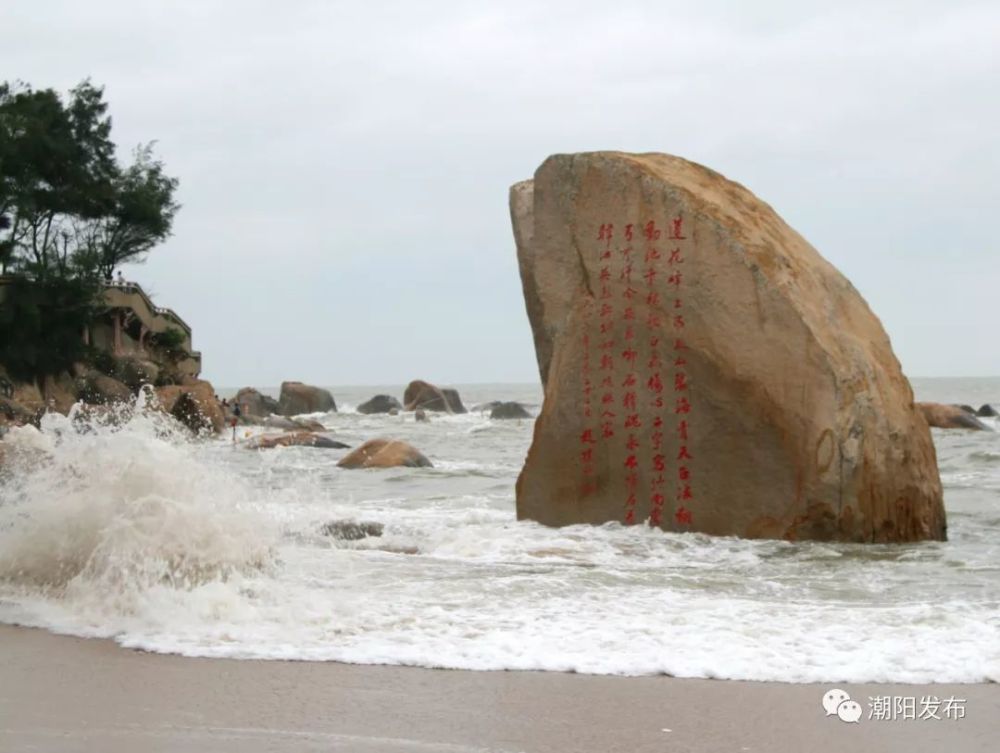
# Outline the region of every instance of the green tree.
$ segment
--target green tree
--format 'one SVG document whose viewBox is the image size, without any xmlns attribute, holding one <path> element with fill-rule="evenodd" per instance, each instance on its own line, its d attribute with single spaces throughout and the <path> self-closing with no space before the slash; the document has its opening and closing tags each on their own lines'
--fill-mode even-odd
<svg viewBox="0 0 1000 753">
<path fill-rule="evenodd" d="M 17 277 L 5 286 L 3 304 L 0 308 L 0 361 L 15 379 L 27 380 L 69 369 L 74 362 L 85 360 L 91 352 L 82 337 L 82 328 L 97 316 L 99 309 L 95 304 L 97 289 L 96 281 L 85 278 L 51 278 L 45 281 L 35 281 L 22 277 Z"/>
<path fill-rule="evenodd" d="M 103 90 L 85 81 L 72 90 L 66 103 L 53 89 L 35 90 L 23 84 L 0 84 L 0 219 L 0 270 L 25 271 L 40 281 L 56 276 L 92 275 L 110 278 L 115 267 L 124 262 L 142 261 L 151 248 L 169 236 L 178 205 L 173 198 L 178 182 L 165 174 L 163 164 L 153 156 L 152 143 L 136 149 L 133 163 L 124 168 L 117 162 Z"/>
<path fill-rule="evenodd" d="M 173 198 L 178 182 L 164 173 L 163 164 L 153 156 L 152 143 L 136 149 L 134 163 L 116 176 L 113 185 L 113 203 L 109 213 L 80 225 L 75 256 L 78 265 L 84 272 L 94 270 L 106 279 L 110 279 L 115 268 L 125 262 L 141 262 L 152 248 L 169 236 L 174 216 L 179 207 Z"/>
<path fill-rule="evenodd" d="M 34 90 L 24 85 L 0 84 L 0 214 L 8 217 L 9 228 L 4 239 L 8 264 L 31 273 L 40 281 L 54 274 L 65 276 L 69 273 L 79 225 L 107 214 L 113 207 L 114 179 L 119 170 L 114 158 L 114 146 L 110 139 L 111 124 L 102 90 L 85 81 L 71 91 L 67 105 L 53 89 Z"/>
<path fill-rule="evenodd" d="M 3 287 L 0 309 L 0 362 L 21 379 L 60 371 L 89 354 L 82 338 L 82 330 L 102 312 L 101 278 L 110 278 L 117 264 L 142 261 L 151 248 L 168 237 L 178 206 L 174 199 L 178 181 L 168 176 L 149 143 L 136 149 L 132 163 L 124 167 L 117 161 L 103 90 L 84 80 L 64 99 L 52 89 L 36 90 L 22 83 L 0 83 L 0 273 L 15 272 L 15 278 Z"/>
</svg>

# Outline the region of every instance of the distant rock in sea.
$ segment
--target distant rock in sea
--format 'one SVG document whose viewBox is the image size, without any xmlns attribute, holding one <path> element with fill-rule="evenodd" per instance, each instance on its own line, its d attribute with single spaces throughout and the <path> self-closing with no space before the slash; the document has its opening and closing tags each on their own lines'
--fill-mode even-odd
<svg viewBox="0 0 1000 753">
<path fill-rule="evenodd" d="M 370 414 L 390 413 L 394 410 L 398 412 L 403 407 L 396 398 L 388 395 L 380 394 L 357 406 L 357 413 Z"/>
<path fill-rule="evenodd" d="M 336 412 L 336 405 L 333 396 L 325 389 L 293 381 L 286 381 L 281 384 L 278 413 L 285 416 L 291 416 L 308 413 L 327 412 Z"/>
<path fill-rule="evenodd" d="M 271 415 L 280 413 L 280 406 L 278 401 L 271 397 L 263 394 L 254 388 L 244 387 L 238 391 L 233 402 L 240 405 L 242 414 L 249 417 L 267 417 Z"/>
<path fill-rule="evenodd" d="M 552 525 L 648 522 L 660 529 L 746 537 L 874 542 L 903 542 L 945 538 L 945 512 L 932 438 L 881 324 L 854 287 L 766 204 L 745 188 L 704 167 L 670 155 L 598 152 L 550 156 L 530 180 L 511 187 L 510 205 L 525 300 L 546 395 L 516 492 L 517 517 Z"/>
<path fill-rule="evenodd" d="M 326 431 L 326 427 L 317 421 L 304 418 L 294 418 L 277 415 L 271 415 L 260 421 L 260 425 L 270 428 L 275 428 L 287 431 L 299 431 L 322 432 Z"/>
<path fill-rule="evenodd" d="M 996 417 L 1000 416 L 1000 414 L 992 405 L 988 404 L 983 404 L 979 409 L 976 415 L 980 417 Z"/>
<path fill-rule="evenodd" d="M 249 449 L 271 449 L 277 447 L 284 447 L 299 446 L 326 449 L 342 449 L 349 448 L 349 445 L 333 439 L 327 435 L 306 431 L 300 431 L 276 435 L 266 435 L 252 439 L 245 446 Z"/>
<path fill-rule="evenodd" d="M 490 412 L 490 418 L 495 420 L 498 419 L 530 419 L 531 415 L 524 406 L 517 402 L 499 402 L 493 406 Z"/>
<path fill-rule="evenodd" d="M 463 414 L 467 412 L 457 391 L 452 388 L 441 388 L 421 380 L 415 380 L 410 383 L 405 390 L 403 402 L 407 411 L 422 409 L 431 411 Z"/>
<path fill-rule="evenodd" d="M 960 429 L 986 431 L 991 431 L 990 427 L 985 424 L 976 417 L 975 412 L 966 411 L 962 406 L 933 403 L 916 403 L 930 427 L 945 429 Z"/>
</svg>

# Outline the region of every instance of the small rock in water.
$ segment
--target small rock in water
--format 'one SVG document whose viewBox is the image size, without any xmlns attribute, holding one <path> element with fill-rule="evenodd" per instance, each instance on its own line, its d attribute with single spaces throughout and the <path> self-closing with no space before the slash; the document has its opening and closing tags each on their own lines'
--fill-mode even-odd
<svg viewBox="0 0 1000 753">
<path fill-rule="evenodd" d="M 374 439 L 366 442 L 338 462 L 337 466 L 348 469 L 407 467 L 433 467 L 432 463 L 414 447 L 403 441 L 390 439 Z"/>
<path fill-rule="evenodd" d="M 419 409 L 415 411 L 415 420 L 418 422 L 429 422 L 429 417 L 423 409 Z"/>
<path fill-rule="evenodd" d="M 496 401 L 491 401 L 474 406 L 471 410 L 472 412 L 483 413 L 491 412 L 495 408 L 500 405 L 501 405 L 502 401 L 498 401 L 494 400 Z"/>
<path fill-rule="evenodd" d="M 996 417 L 1000 416 L 996 409 L 990 404 L 985 404 L 981 406 L 976 415 L 980 417 Z"/>
<path fill-rule="evenodd" d="M 321 533 L 339 540 L 350 541 L 359 540 L 368 537 L 379 537 L 383 535 L 384 525 L 378 522 L 350 521 L 333 521 L 322 526 Z"/>
<path fill-rule="evenodd" d="M 490 414 L 490 419 L 527 419 L 531 418 L 531 414 L 519 403 L 515 402 L 500 402 L 493 407 Z"/>
<path fill-rule="evenodd" d="M 402 408 L 402 406 L 396 398 L 385 394 L 379 394 L 368 400 L 357 407 L 357 412 L 363 414 L 391 413 Z"/>
<path fill-rule="evenodd" d="M 963 411 L 972 415 L 976 415 L 976 410 L 972 407 L 968 405 L 962 404 L 954 406 L 959 408 Z"/>
<path fill-rule="evenodd" d="M 299 431 L 275 436 L 262 436 L 254 439 L 245 446 L 249 449 L 270 449 L 275 447 L 302 446 L 327 449 L 341 449 L 350 448 L 347 444 L 340 442 L 322 434 L 304 431 Z"/>
<path fill-rule="evenodd" d="M 325 427 L 317 421 L 305 418 L 293 418 L 277 415 L 271 415 L 264 419 L 261 423 L 264 427 L 281 429 L 287 431 L 299 431 L 322 432 L 326 431 Z"/>
</svg>

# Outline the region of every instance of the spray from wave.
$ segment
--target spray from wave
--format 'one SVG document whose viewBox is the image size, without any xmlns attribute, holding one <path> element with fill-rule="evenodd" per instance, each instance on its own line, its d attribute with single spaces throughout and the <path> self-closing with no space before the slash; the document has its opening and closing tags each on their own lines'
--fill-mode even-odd
<svg viewBox="0 0 1000 753">
<path fill-rule="evenodd" d="M 436 416 L 429 425 L 406 417 L 329 413 L 322 422 L 347 443 L 357 444 L 374 435 L 397 436 L 427 451 L 435 468 L 345 472 L 335 466 L 339 453 L 297 446 L 253 453 L 223 440 L 194 441 L 170 420 L 137 406 L 118 413 L 45 417 L 43 430 L 15 429 L 1 445 L 7 458 L 0 463 L 0 620 L 83 636 L 111 637 L 124 646 L 192 656 L 401 664 L 471 669 L 522 669 L 812 682 L 975 682 L 1000 680 L 1000 579 L 997 434 L 936 434 L 949 508 L 949 541 L 907 546 L 871 546 L 724 539 L 607 525 L 552 529 L 514 519 L 513 485 L 533 430 L 530 423 L 492 422 L 482 415 Z"/>
<path fill-rule="evenodd" d="M 272 539 L 263 518 L 254 514 L 253 493 L 240 480 L 198 459 L 203 446 L 189 439 L 180 427 L 158 412 L 143 410 L 142 397 L 137 404 L 102 416 L 85 415 L 79 406 L 68 415 L 46 414 L 40 430 L 30 426 L 15 428 L 7 434 L 3 475 L 0 479 L 0 583 L 17 592 L 126 614 L 134 611 L 143 593 L 152 588 L 186 589 L 266 567 L 272 558 Z"/>
</svg>

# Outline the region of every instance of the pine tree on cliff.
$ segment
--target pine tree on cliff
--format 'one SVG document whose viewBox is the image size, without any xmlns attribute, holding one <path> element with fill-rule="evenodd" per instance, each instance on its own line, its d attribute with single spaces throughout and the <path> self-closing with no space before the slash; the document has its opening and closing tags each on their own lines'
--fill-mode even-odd
<svg viewBox="0 0 1000 753">
<path fill-rule="evenodd" d="M 110 280 L 117 265 L 142 261 L 151 249 L 169 236 L 178 205 L 173 198 L 179 182 L 166 174 L 150 143 L 136 148 L 130 165 L 119 164 L 111 137 L 112 124 L 102 89 L 84 80 L 65 99 L 52 89 L 36 90 L 22 83 L 0 83 L 0 274 L 8 275 L 0 301 L 0 364 L 26 378 L 60 370 L 86 355 L 80 332 L 101 311 L 101 280 Z"/>
<path fill-rule="evenodd" d="M 0 214 L 6 221 L 0 224 L 0 271 L 24 272 L 40 282 L 53 277 L 98 276 L 108 279 L 117 265 L 141 261 L 149 250 L 169 236 L 178 205 L 173 198 L 178 181 L 166 175 L 162 163 L 154 157 L 151 143 L 135 149 L 133 163 L 124 167 L 117 160 L 103 90 L 85 81 L 73 89 L 65 102 L 53 89 L 35 90 L 23 84 L 0 83 Z"/>
</svg>

